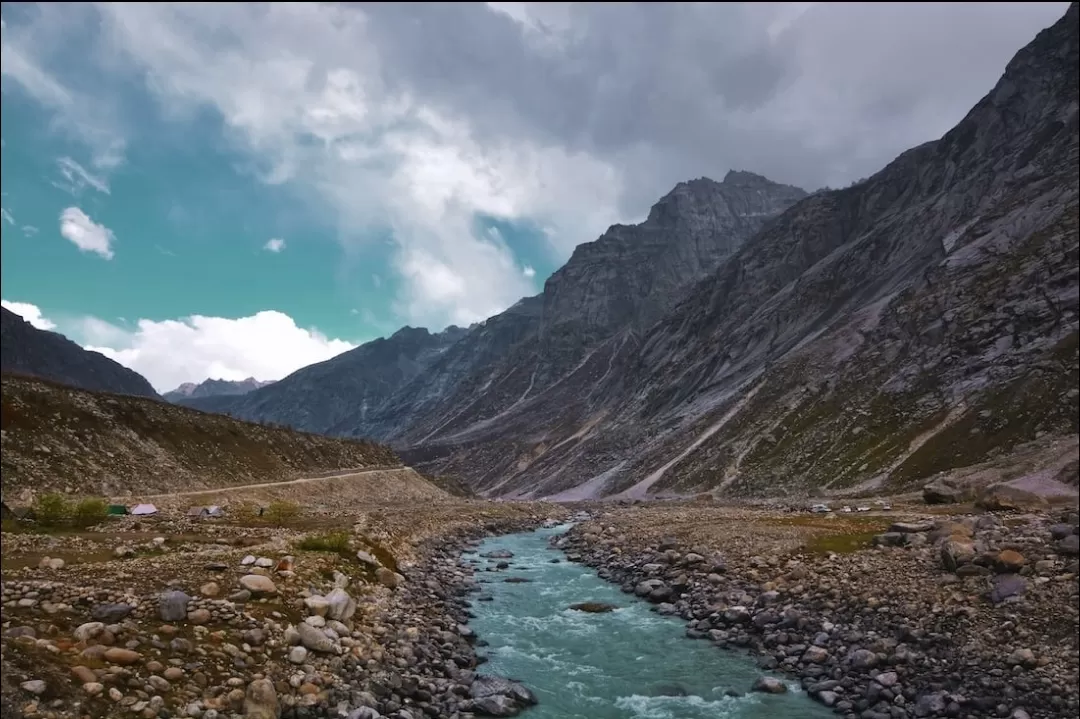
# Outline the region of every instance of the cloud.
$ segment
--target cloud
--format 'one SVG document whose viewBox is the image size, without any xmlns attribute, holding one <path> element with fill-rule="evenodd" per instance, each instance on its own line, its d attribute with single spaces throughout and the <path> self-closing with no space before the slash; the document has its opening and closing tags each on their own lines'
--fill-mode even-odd
<svg viewBox="0 0 1080 719">
<path fill-rule="evenodd" d="M 649 3 L 213 4 L 111 3 L 39 12 L 56 26 L 47 33 L 41 20 L 5 29 L 4 70 L 39 100 L 71 116 L 77 84 L 56 80 L 49 61 L 73 37 L 94 45 L 86 60 L 142 85 L 177 124 L 208 116 L 220 117 L 230 149 L 245 154 L 262 180 L 295 189 L 336 220 L 346 245 L 391 233 L 397 309 L 406 321 L 433 325 L 485 316 L 534 291 L 511 246 L 481 230 L 477 217 L 526 221 L 542 229 L 552 262 L 567 258 L 575 244 L 593 239 L 610 223 L 643 219 L 650 204 L 680 181 L 741 167 L 808 188 L 844 184 L 878 170 L 904 149 L 941 135 L 992 87 L 1011 55 L 1064 12 L 1066 3 Z"/>
<path fill-rule="evenodd" d="M 21 229 L 26 237 L 31 237 L 39 233 L 39 229 L 32 225 L 23 225 Z"/>
<path fill-rule="evenodd" d="M 114 253 L 111 247 L 115 239 L 113 232 L 108 228 L 93 221 L 87 214 L 77 207 L 68 207 L 60 214 L 60 233 L 82 251 L 95 253 L 106 259 L 113 259 Z"/>
<path fill-rule="evenodd" d="M 85 23 L 90 20 L 91 8 L 75 6 L 61 7 L 51 3 L 29 4 L 22 5 L 6 5 L 4 18 L 0 25 L 0 76 L 4 81 L 4 92 L 10 90 L 9 81 L 42 105 L 53 111 L 55 128 L 83 143 L 92 153 L 94 166 L 104 170 L 114 168 L 122 163 L 126 146 L 126 139 L 115 114 L 117 109 L 108 98 L 79 86 L 84 84 L 75 80 L 68 84 L 58 78 L 51 65 L 58 64 L 55 59 L 66 51 L 70 53 L 73 40 L 85 34 Z M 91 58 L 80 57 L 80 62 L 84 63 Z"/>
<path fill-rule="evenodd" d="M 279 253 L 285 249 L 286 244 L 284 240 L 280 238 L 272 238 L 265 243 L 263 249 L 272 253 Z"/>
<path fill-rule="evenodd" d="M 87 186 L 105 194 L 110 194 L 109 186 L 105 177 L 91 172 L 70 157 L 62 157 L 57 160 L 58 167 L 64 181 L 53 182 L 54 186 L 64 190 L 75 196 L 79 195 Z"/>
<path fill-rule="evenodd" d="M 328 359 L 354 347 L 351 343 L 338 339 L 330 339 L 316 330 L 300 328 L 292 318 L 282 312 L 269 310 L 236 319 L 195 315 L 177 320 L 155 321 L 141 318 L 131 330 L 96 318 L 84 318 L 73 333 L 83 341 L 86 348 L 97 351 L 142 374 L 160 391 L 169 391 L 184 382 L 200 382 L 208 378 L 239 380 L 252 377 L 262 380 L 277 380 L 302 367 Z"/>
<path fill-rule="evenodd" d="M 0 208 L 0 218 L 5 222 L 12 225 L 16 225 L 14 218 L 8 209 L 4 208 Z"/>
<path fill-rule="evenodd" d="M 43 330 L 55 330 L 56 324 L 50 320 L 44 317 L 39 307 L 34 304 L 4 300 L 0 300 L 0 305 L 12 312 L 20 316 L 35 328 Z"/>
<path fill-rule="evenodd" d="M 536 270 L 532 267 L 527 265 L 522 268 L 522 274 L 527 278 L 534 278 L 536 274 Z"/>
</svg>

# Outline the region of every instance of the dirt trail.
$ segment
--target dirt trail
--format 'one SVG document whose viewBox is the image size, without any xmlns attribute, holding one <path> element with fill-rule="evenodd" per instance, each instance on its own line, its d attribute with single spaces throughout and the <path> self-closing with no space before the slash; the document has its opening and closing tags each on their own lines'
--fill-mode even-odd
<svg viewBox="0 0 1080 719">
<path fill-rule="evenodd" d="M 312 477 L 306 477 L 293 480 L 240 485 L 149 495 L 136 495 L 143 500 L 166 499 L 207 494 L 214 494 L 272 488 L 277 488 L 326 480 L 360 476 L 377 472 L 389 472 L 412 469 L 404 466 L 398 467 L 386 467 L 362 469 L 357 468 L 344 470 L 340 472 Z"/>
</svg>

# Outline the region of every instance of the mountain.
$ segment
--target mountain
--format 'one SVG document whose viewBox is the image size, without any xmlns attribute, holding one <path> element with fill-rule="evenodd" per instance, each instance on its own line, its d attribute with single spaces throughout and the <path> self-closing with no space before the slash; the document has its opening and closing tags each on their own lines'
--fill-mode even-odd
<svg viewBox="0 0 1080 719">
<path fill-rule="evenodd" d="M 848 189 L 818 193 L 796 204 L 739 249 L 672 311 L 623 351 L 612 350 L 602 375 L 588 376 L 584 367 L 554 392 L 461 444 L 437 440 L 403 456 L 425 460 L 426 469 L 468 476 L 477 488 L 495 494 L 578 496 L 719 490 L 740 495 L 851 488 L 905 489 L 935 473 L 987 461 L 1029 443 L 1078 433 L 1078 97 L 1077 4 L 1062 19 L 1017 54 L 994 89 L 947 135 L 906 152 L 876 175 Z"/>
<path fill-rule="evenodd" d="M 428 500 L 443 493 L 405 467 L 388 447 L 364 440 L 333 438 L 297 432 L 291 429 L 258 425 L 146 398 L 93 392 L 30 377 L 6 375 L 2 377 L 2 490 L 5 501 L 29 503 L 34 494 L 47 491 L 110 496 L 181 492 L 271 483 L 364 469 L 386 469 L 369 475 L 397 498 Z M 346 491 L 330 481 L 304 485 L 303 492 Z M 349 480 L 370 490 L 367 480 Z"/>
<path fill-rule="evenodd" d="M 188 399 L 205 397 L 242 395 L 273 383 L 270 381 L 259 381 L 250 377 L 241 381 L 233 381 L 217 379 L 208 379 L 200 383 L 184 383 L 175 389 L 162 395 L 168 401 L 182 404 Z"/>
<path fill-rule="evenodd" d="M 2 349 L 0 368 L 3 372 L 35 376 L 90 390 L 157 398 L 158 395 L 148 381 L 140 375 L 99 353 L 86 350 L 60 334 L 35 328 L 16 314 L 5 308 L 0 308 L 0 342 Z"/>
<path fill-rule="evenodd" d="M 305 430 L 392 440 L 404 447 L 482 429 L 504 413 L 544 395 L 593 355 L 600 364 L 612 346 L 622 346 L 673 307 L 695 283 L 708 275 L 768 221 L 807 193 L 747 172 L 730 172 L 721 183 L 703 178 L 681 184 L 659 201 L 641 225 L 615 225 L 597 240 L 577 247 L 569 261 L 548 279 L 542 294 L 522 300 L 501 314 L 468 329 L 452 327 L 438 334 L 407 327 L 389 338 L 377 340 L 320 364 L 305 368 L 274 384 L 241 397 L 191 401 L 190 405 L 253 420 L 284 423 Z"/>
<path fill-rule="evenodd" d="M 944 137 L 909 150 L 872 177 L 843 190 L 805 194 L 744 172 L 681 184 L 658 203 L 642 225 L 613 227 L 595 242 L 580 246 L 539 294 L 472 328 L 445 337 L 418 330 L 358 349 L 219 406 L 238 415 L 343 435 L 367 435 L 391 441 L 405 461 L 429 473 L 455 475 L 489 496 L 574 497 L 717 491 L 746 496 L 855 489 L 904 490 L 937 473 L 1009 457 L 1044 442 L 1079 433 L 1078 318 L 1078 9 L 1074 3 L 1062 19 L 1017 53 L 994 88 Z M 1016 473 L 1037 475 L 1041 467 L 1017 466 Z"/>
</svg>

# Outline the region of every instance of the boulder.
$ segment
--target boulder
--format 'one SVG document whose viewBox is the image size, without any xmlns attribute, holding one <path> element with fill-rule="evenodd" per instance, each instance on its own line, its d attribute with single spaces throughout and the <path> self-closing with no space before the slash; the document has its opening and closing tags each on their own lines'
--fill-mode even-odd
<svg viewBox="0 0 1080 719">
<path fill-rule="evenodd" d="M 923 486 L 923 498 L 925 503 L 933 505 L 940 504 L 952 504 L 965 502 L 972 498 L 971 491 L 944 477 L 939 477 Z"/>
<path fill-rule="evenodd" d="M 376 580 L 382 585 L 392 589 L 397 588 L 403 582 L 404 578 L 402 575 L 396 573 L 385 567 L 379 567 L 375 572 Z"/>
<path fill-rule="evenodd" d="M 974 544 L 965 538 L 953 535 L 947 538 L 940 545 L 939 554 L 942 566 L 949 571 L 956 571 L 959 567 L 971 563 L 976 558 L 976 552 Z"/>
<path fill-rule="evenodd" d="M 262 575 L 252 574 L 242 576 L 239 581 L 242 588 L 256 595 L 261 594 L 266 594 L 271 595 L 277 593 L 277 588 L 273 581 L 268 577 Z"/>
<path fill-rule="evenodd" d="M 273 682 L 265 678 L 252 681 L 248 686 L 244 698 L 244 719 L 280 719 L 281 713 L 279 702 Z"/>
<path fill-rule="evenodd" d="M 331 619 L 341 621 L 347 621 L 354 615 L 357 607 L 356 601 L 343 589 L 339 588 L 334 588 L 325 598 L 328 604 L 328 608 L 326 616 Z"/>
<path fill-rule="evenodd" d="M 981 508 L 993 511 L 1016 511 L 1045 510 L 1049 505 L 1043 497 L 1033 492 L 1009 483 L 999 483 L 987 487 L 980 495 L 976 503 Z"/>
<path fill-rule="evenodd" d="M 334 653 L 336 648 L 334 642 L 321 630 L 305 622 L 301 622 L 294 627 L 303 646 L 310 650 L 325 653 Z"/>
<path fill-rule="evenodd" d="M 185 620 L 187 616 L 187 605 L 191 598 L 184 592 L 177 590 L 172 590 L 163 593 L 159 599 L 159 614 L 161 619 L 166 622 L 176 622 Z"/>
<path fill-rule="evenodd" d="M 469 689 L 469 695 L 474 699 L 482 699 L 487 697 L 500 696 L 508 697 L 521 707 L 535 705 L 537 700 L 534 694 L 522 684 L 505 678 L 492 675 L 478 675 L 474 680 Z"/>
<path fill-rule="evenodd" d="M 995 558 L 995 565 L 999 572 L 1006 573 L 1014 573 L 1020 571 L 1026 563 L 1025 557 L 1015 550 L 1007 549 L 1000 552 Z"/>
<path fill-rule="evenodd" d="M 788 689 L 787 685 L 778 678 L 767 676 L 760 676 L 751 687 L 752 691 L 773 694 L 779 694 L 786 693 Z"/>
</svg>

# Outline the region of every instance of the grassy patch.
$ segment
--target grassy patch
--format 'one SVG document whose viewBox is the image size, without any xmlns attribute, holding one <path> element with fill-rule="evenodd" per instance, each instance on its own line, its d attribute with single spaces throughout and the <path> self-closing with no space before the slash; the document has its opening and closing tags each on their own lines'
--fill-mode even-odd
<svg viewBox="0 0 1080 719">
<path fill-rule="evenodd" d="M 818 554 L 825 554 L 829 553 L 844 554 L 856 552 L 871 547 L 874 537 L 880 532 L 874 531 L 835 534 L 824 534 L 818 535 L 806 541 L 804 547 L 807 552 Z"/>
<path fill-rule="evenodd" d="M 305 551 L 316 551 L 346 554 L 350 552 L 350 536 L 348 532 L 340 531 L 322 534 L 305 536 L 296 543 L 296 548 Z"/>
</svg>

